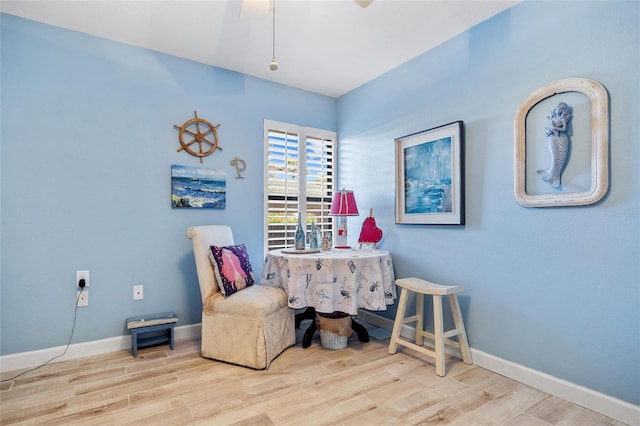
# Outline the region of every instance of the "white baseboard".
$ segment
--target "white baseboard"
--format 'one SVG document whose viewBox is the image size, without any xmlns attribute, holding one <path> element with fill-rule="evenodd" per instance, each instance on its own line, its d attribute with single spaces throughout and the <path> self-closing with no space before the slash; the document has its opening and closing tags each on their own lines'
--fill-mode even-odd
<svg viewBox="0 0 640 426">
<path fill-rule="evenodd" d="M 93 341 L 80 343 L 70 345 L 66 353 L 64 351 L 66 346 L 55 347 L 33 351 L 6 355 L 0 357 L 0 372 L 16 370 L 26 368 L 33 368 L 39 366 L 47 361 L 64 353 L 65 354 L 54 360 L 56 362 L 103 354 L 123 350 L 132 350 L 131 334 Z M 175 327 L 174 332 L 174 338 L 177 339 L 197 337 L 201 335 L 201 323 Z"/>
<path fill-rule="evenodd" d="M 627 402 L 547 374 L 475 349 L 471 348 L 472 356 L 474 364 L 542 391 L 566 400 L 629 425 L 640 425 L 640 407 Z M 392 331 L 394 321 L 368 311 L 360 310 L 358 318 L 371 324 Z M 403 324 L 401 331 L 402 336 L 408 338 L 415 337 L 415 328 Z M 460 357 L 456 349 L 446 351 L 455 356 Z"/>
</svg>

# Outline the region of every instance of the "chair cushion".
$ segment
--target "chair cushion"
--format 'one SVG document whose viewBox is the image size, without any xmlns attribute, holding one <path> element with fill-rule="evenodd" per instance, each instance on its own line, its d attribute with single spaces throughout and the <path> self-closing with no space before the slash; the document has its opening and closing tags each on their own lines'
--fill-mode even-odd
<svg viewBox="0 0 640 426">
<path fill-rule="evenodd" d="M 239 245 L 221 246 L 210 246 L 211 253 L 210 258 L 212 264 L 214 268 L 214 272 L 221 291 L 224 296 L 228 296 L 254 284 L 255 280 L 247 250 L 244 244 Z"/>
<path fill-rule="evenodd" d="M 260 318 L 264 318 L 277 311 L 287 306 L 287 298 L 285 293 L 282 289 L 261 285 L 253 285 L 240 292 L 234 294 L 225 298 L 221 293 L 217 292 L 210 295 L 203 306 L 203 311 L 214 313 L 222 313 L 232 315 L 239 315 L 247 317 Z"/>
</svg>

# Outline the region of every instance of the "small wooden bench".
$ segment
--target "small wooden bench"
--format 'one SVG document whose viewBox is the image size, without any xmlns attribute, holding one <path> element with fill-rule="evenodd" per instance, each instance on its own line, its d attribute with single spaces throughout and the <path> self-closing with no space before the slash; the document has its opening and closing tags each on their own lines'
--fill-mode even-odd
<svg viewBox="0 0 640 426">
<path fill-rule="evenodd" d="M 449 345 L 459 349 L 464 363 L 472 365 L 472 359 L 462 316 L 456 294 L 464 290 L 464 286 L 447 286 L 437 284 L 413 277 L 396 280 L 396 285 L 402 288 L 389 347 L 389 354 L 395 354 L 399 345 L 405 346 L 435 359 L 436 367 L 436 374 L 441 377 L 445 376 L 445 345 Z M 424 298 L 425 294 L 433 297 L 434 333 L 424 330 Z M 449 299 L 455 325 L 455 329 L 444 331 L 442 299 L 445 295 Z M 415 338 L 413 343 L 400 337 L 401 329 L 404 324 L 416 322 Z M 405 317 L 408 298 L 410 292 L 416 293 L 416 314 L 410 317 Z M 434 340 L 435 345 L 434 349 L 423 346 L 425 336 Z M 453 336 L 457 336 L 458 341 L 450 340 Z"/>
<path fill-rule="evenodd" d="M 169 344 L 172 351 L 174 348 L 174 327 L 178 320 L 177 315 L 173 312 L 164 312 L 166 313 L 153 314 L 127 318 L 126 321 L 127 328 L 132 332 L 132 347 L 133 357 L 137 357 L 137 351 L 139 347 L 144 347 L 161 344 Z"/>
</svg>

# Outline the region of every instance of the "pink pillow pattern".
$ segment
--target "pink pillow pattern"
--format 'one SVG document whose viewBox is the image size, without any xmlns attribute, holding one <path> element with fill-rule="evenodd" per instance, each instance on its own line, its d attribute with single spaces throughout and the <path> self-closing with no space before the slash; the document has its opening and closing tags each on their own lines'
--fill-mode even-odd
<svg viewBox="0 0 640 426">
<path fill-rule="evenodd" d="M 239 245 L 225 246 L 211 246 L 211 258 L 215 273 L 220 289 L 224 296 L 229 296 L 255 283 L 254 277 L 248 253 L 244 244 Z"/>
</svg>

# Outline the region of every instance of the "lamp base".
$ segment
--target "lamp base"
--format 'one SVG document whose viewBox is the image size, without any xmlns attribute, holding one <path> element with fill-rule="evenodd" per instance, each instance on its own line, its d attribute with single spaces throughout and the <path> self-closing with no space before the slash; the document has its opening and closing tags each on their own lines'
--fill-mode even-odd
<svg viewBox="0 0 640 426">
<path fill-rule="evenodd" d="M 339 221 L 338 228 L 338 232 L 335 247 L 337 249 L 341 249 L 352 248 L 348 245 L 348 241 L 347 237 L 348 233 L 347 226 L 347 216 L 341 216 Z"/>
</svg>

